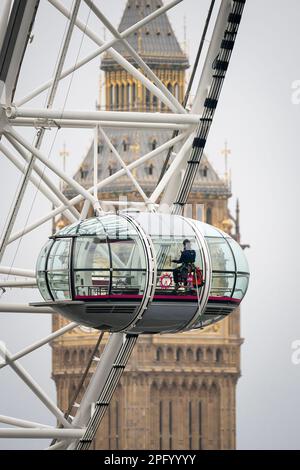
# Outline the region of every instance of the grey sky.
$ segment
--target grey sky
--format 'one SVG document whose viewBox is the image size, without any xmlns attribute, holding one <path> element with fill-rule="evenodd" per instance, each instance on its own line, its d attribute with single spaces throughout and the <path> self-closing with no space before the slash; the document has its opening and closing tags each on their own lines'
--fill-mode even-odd
<svg viewBox="0 0 300 470">
<path fill-rule="evenodd" d="M 298 0 L 283 2 L 279 0 L 248 0 L 242 24 L 219 106 L 207 146 L 207 154 L 217 169 L 224 172 L 224 163 L 219 153 L 227 138 L 232 152 L 230 159 L 234 197 L 239 197 L 241 206 L 241 225 L 243 242 L 251 244 L 251 250 L 247 252 L 251 270 L 251 286 L 242 306 L 242 334 L 245 340 L 242 350 L 242 377 L 238 383 L 237 404 L 238 444 L 239 449 L 300 449 L 299 430 L 300 412 L 298 402 L 300 379 L 300 367 L 291 363 L 291 342 L 300 338 L 300 322 L 297 298 L 299 279 L 298 273 L 299 253 L 297 247 L 299 184 L 299 129 L 300 107 L 292 104 L 292 82 L 300 78 L 300 71 L 298 62 L 300 5 Z M 65 26 L 65 20 L 45 0 L 41 0 L 34 33 L 35 37 L 26 55 L 18 96 L 22 96 L 52 75 L 57 53 Z M 1 413 L 50 423 L 48 413 L 36 402 L 11 372 L 1 370 Z M 34 316 L 24 319 L 19 315 L 7 315 L 0 318 L 1 336 L 14 351 L 50 331 L 50 319 Z M 183 42 L 183 19 L 186 15 L 188 41 L 191 62 L 196 52 L 209 1 L 186 0 L 169 15 L 179 40 Z M 98 98 L 99 70 L 99 58 L 73 76 L 66 107 L 72 109 L 93 109 Z M 71 174 L 78 166 L 92 138 L 91 131 L 58 131 L 50 157 L 57 162 L 64 140 L 69 151 L 68 170 Z M 1 213 L 0 230 L 20 176 L 4 158 L 0 158 L 1 183 L 0 188 Z M 49 348 L 23 361 L 55 400 L 55 389 L 49 378 L 51 368 Z M 29 267 L 49 232 L 48 225 L 32 236 L 24 237 L 18 251 L 15 265 Z M 49 209 L 43 198 L 37 197 L 33 204 L 35 192 L 31 189 L 28 193 L 17 227 L 22 227 L 32 205 L 29 220 L 34 220 Z M 118 24 L 126 0 L 96 1 L 114 24 Z M 30 291 L 6 294 L 2 301 L 33 301 Z M 67 63 L 76 60 L 82 35 L 76 32 Z M 67 79 L 61 89 L 55 107 L 62 107 L 69 83 Z M 96 47 L 86 38 L 81 47 L 80 58 Z M 91 14 L 88 24 L 102 36 L 103 28 Z M 43 149 L 47 155 L 55 135 L 54 129 L 47 136 Z M 16 248 L 14 244 L 3 264 L 11 264 Z M 41 98 L 27 105 L 33 107 L 41 103 Z M 0 448 L 6 448 L 13 443 L 0 442 Z M 87 17 L 87 9 L 82 7 L 82 19 Z M 27 447 L 26 443 L 18 442 L 18 447 Z"/>
</svg>

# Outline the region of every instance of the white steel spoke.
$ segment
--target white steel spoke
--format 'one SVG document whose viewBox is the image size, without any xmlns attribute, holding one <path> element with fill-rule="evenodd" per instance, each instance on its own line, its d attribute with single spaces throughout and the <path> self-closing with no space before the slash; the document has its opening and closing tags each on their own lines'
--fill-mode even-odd
<svg viewBox="0 0 300 470">
<path fill-rule="evenodd" d="M 70 429 L 48 428 L 35 429 L 13 428 L 0 428 L 0 438 L 20 438 L 43 439 L 55 439 L 62 438 L 65 440 L 69 440 L 80 439 L 83 435 L 86 429 Z"/>
<path fill-rule="evenodd" d="M 0 10 L 0 49 L 2 46 L 5 35 L 8 22 L 9 16 L 12 0 L 3 0 L 1 1 Z"/>
<path fill-rule="evenodd" d="M 78 326 L 78 323 L 74 322 L 73 322 L 57 330 L 51 334 L 44 338 L 28 346 L 15 354 L 11 356 L 11 361 L 15 361 L 36 350 L 48 343 L 70 331 L 74 329 Z M 6 363 L 2 364 L 0 364 L 0 369 L 6 366 L 8 364 Z"/>
<path fill-rule="evenodd" d="M 59 421 L 62 425 L 70 429 L 72 426 L 65 418 L 62 412 L 48 396 L 31 376 L 17 361 L 12 361 L 12 356 L 5 346 L 0 343 L 0 353 L 3 357 L 3 358 L 16 373 L 33 392 L 40 400 L 52 413 Z"/>
<path fill-rule="evenodd" d="M 1 261 L 15 222 L 17 216 L 28 185 L 36 157 L 36 153 L 31 151 L 31 155 L 24 173 L 20 187 L 17 192 L 12 212 L 9 216 L 8 221 L 5 227 L 2 239 L 0 245 L 0 261 Z M 77 16 L 81 0 L 75 0 L 75 1 L 68 29 L 61 53 L 56 68 L 54 78 L 47 101 L 47 108 L 51 108 L 53 104 L 57 90 L 58 83 L 65 60 L 74 27 L 74 23 Z M 37 134 L 35 145 L 31 148 L 39 149 L 43 140 L 45 129 L 41 129 Z"/>
<path fill-rule="evenodd" d="M 188 112 L 185 109 L 174 96 L 161 81 L 152 70 L 144 61 L 131 45 L 129 44 L 127 40 L 122 37 L 121 33 L 116 29 L 99 9 L 95 5 L 92 0 L 84 0 L 85 2 L 113 35 L 116 38 L 121 42 L 134 59 L 144 72 L 154 83 L 165 96 L 172 102 L 174 110 L 180 113 L 184 113 Z"/>
<path fill-rule="evenodd" d="M 14 313 L 35 314 L 54 314 L 56 313 L 54 309 L 47 307 L 34 307 L 27 304 L 12 304 L 0 303 L 0 313 Z"/>
<path fill-rule="evenodd" d="M 73 66 L 62 72 L 61 79 L 66 77 L 86 64 L 107 50 L 119 40 L 115 38 L 105 43 L 91 30 L 84 23 L 77 19 L 75 25 L 99 46 L 100 43 L 101 47 L 90 54 Z M 133 33 L 137 30 L 176 5 L 183 0 L 174 0 L 150 14 L 137 23 L 121 33 L 122 39 Z M 20 100 L 16 101 L 17 106 L 21 106 L 37 96 L 51 86 L 53 80 L 49 80 Z M 55 0 L 48 0 L 50 4 L 51 4 L 61 12 L 65 17 L 70 18 L 71 14 L 62 4 Z"/>
<path fill-rule="evenodd" d="M 161 194 L 167 186 L 171 178 L 173 178 L 180 166 L 180 164 L 190 150 L 194 139 L 193 133 L 186 141 L 183 145 L 168 169 L 159 183 L 153 192 L 150 198 L 153 203 L 157 201 Z M 178 189 L 178 186 L 174 185 L 169 185 L 171 190 Z M 163 200 L 161 205 L 167 206 L 166 200 Z"/>
<path fill-rule="evenodd" d="M 132 182 L 135 187 L 141 196 L 144 200 L 146 205 L 151 204 L 151 202 L 139 184 L 136 179 L 128 168 L 128 167 L 124 162 L 120 155 L 114 146 L 111 142 L 109 138 L 102 128 L 99 128 L 100 132 L 109 148 L 116 158 L 126 173 L 126 174 Z"/>
<path fill-rule="evenodd" d="M 0 423 L 7 424 L 14 426 L 25 428 L 39 428 L 52 429 L 52 427 L 51 426 L 22 419 L 14 418 L 8 416 L 2 415 L 0 415 Z"/>
<path fill-rule="evenodd" d="M 12 267 L 4 266 L 0 266 L 0 274 L 6 274 L 15 276 L 19 276 L 26 277 L 34 278 L 37 276 L 36 275 L 35 271 L 21 268 Z"/>
<path fill-rule="evenodd" d="M 59 198 L 53 194 L 53 192 L 49 190 L 46 184 L 39 178 L 32 174 L 31 174 L 29 179 L 35 186 L 55 207 L 59 206 L 63 202 L 67 202 L 67 199 L 63 197 Z M 25 173 L 25 168 L 19 160 L 19 159 L 14 156 L 10 150 L 5 147 L 1 142 L 0 145 L 0 150 L 21 172 Z M 70 211 L 66 211 L 66 216 L 70 222 L 74 222 L 78 219 Z M 34 170 L 42 173 L 42 170 L 39 169 L 35 163 Z M 77 214 L 76 208 L 72 207 L 71 206 L 71 210 L 75 210 Z M 22 152 L 25 154 L 27 152 Z M 52 183 L 50 181 L 51 185 L 52 187 Z M 44 179 L 46 178 L 44 175 Z"/>
<path fill-rule="evenodd" d="M 61 203 L 68 204 L 68 199 L 64 196 L 51 180 L 45 173 L 44 169 L 41 169 L 35 161 L 33 168 L 34 170 L 41 179 L 55 195 L 61 202 Z M 10 142 L 20 155 L 25 161 L 29 161 L 29 155 L 19 143 L 15 141 Z M 69 207 L 70 210 L 66 211 L 66 217 L 71 221 L 76 221 L 79 217 L 79 213 L 75 207 Z"/>
<path fill-rule="evenodd" d="M 57 119 L 53 120 L 40 118 L 36 119 L 28 118 L 17 118 L 9 121 L 13 126 L 24 127 L 32 127 L 63 128 L 83 128 L 94 129 L 98 124 L 103 128 L 110 127 L 108 128 L 147 129 L 170 130 L 187 130 L 191 125 L 171 123 L 161 123 L 139 122 L 125 122 L 121 120 L 115 122 L 113 121 L 109 122 L 102 121 L 80 120 Z M 120 120 L 122 117 L 120 114 Z"/>
<path fill-rule="evenodd" d="M 0 279 L 0 288 L 33 288 L 37 287 L 37 282 L 34 280 L 28 280 L 8 281 L 1 281 Z"/>
<path fill-rule="evenodd" d="M 64 212 L 70 205 L 74 205 L 79 203 L 85 198 L 80 194 L 69 201 L 68 206 L 63 205 L 50 212 L 45 216 L 39 219 L 21 231 L 15 234 L 13 234 L 8 243 L 12 242 L 52 219 L 56 216 Z M 156 157 L 166 150 L 167 150 L 183 140 L 185 140 L 189 133 L 183 133 L 170 140 L 158 147 L 154 150 L 135 161 L 130 163 L 127 167 L 130 170 L 132 170 L 147 162 L 149 160 Z M 99 182 L 97 186 L 98 190 L 112 183 L 119 178 L 125 175 L 126 173 L 124 169 L 121 169 L 112 175 Z M 87 191 L 92 192 L 93 191 L 93 187 Z M 150 198 L 153 204 L 154 201 Z"/>
<path fill-rule="evenodd" d="M 80 217 L 81 220 L 85 220 L 87 218 L 90 206 L 90 202 L 87 198 L 84 202 L 80 216 Z"/>
<path fill-rule="evenodd" d="M 196 114 L 181 114 L 140 112 L 108 111 L 90 111 L 68 110 L 28 109 L 12 106 L 7 107 L 6 113 L 8 118 L 22 117 L 37 118 L 59 119 L 82 120 L 94 120 L 98 123 L 101 121 L 109 121 L 116 122 L 120 121 L 135 122 L 142 121 L 148 123 L 161 123 L 188 124 L 192 125 L 199 124 L 200 115 Z"/>
<path fill-rule="evenodd" d="M 44 156 L 41 151 L 34 147 L 25 139 L 11 127 L 5 127 L 5 137 L 11 142 L 15 140 L 20 143 L 30 152 L 35 155 L 38 160 L 39 160 L 58 176 L 64 180 L 68 184 L 77 192 L 85 198 L 89 199 L 93 206 L 95 210 L 99 210 L 99 202 L 92 196 L 90 192 L 86 191 L 80 184 L 70 177 L 53 163 Z"/>
</svg>

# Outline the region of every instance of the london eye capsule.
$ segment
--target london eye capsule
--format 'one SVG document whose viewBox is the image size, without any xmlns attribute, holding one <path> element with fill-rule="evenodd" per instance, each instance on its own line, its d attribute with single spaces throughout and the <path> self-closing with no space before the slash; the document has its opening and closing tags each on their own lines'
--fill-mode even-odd
<svg viewBox="0 0 300 470">
<path fill-rule="evenodd" d="M 52 236 L 41 252 L 37 262 L 37 277 L 39 290 L 47 305 L 52 307 L 64 316 L 83 325 L 112 332 L 124 331 L 134 333 L 156 333 L 177 332 L 200 328 L 222 320 L 239 306 L 247 290 L 249 279 L 249 267 L 243 251 L 236 241 L 218 229 L 204 223 L 176 215 L 168 215 L 159 213 L 131 212 L 118 215 L 109 214 L 79 222 L 65 228 Z"/>
</svg>

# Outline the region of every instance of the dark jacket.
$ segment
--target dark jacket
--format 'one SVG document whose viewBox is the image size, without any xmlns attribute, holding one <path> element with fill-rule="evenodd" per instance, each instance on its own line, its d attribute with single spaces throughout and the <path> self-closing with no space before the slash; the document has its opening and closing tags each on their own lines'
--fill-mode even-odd
<svg viewBox="0 0 300 470">
<path fill-rule="evenodd" d="M 173 260 L 174 263 L 181 264 L 185 264 L 194 263 L 196 258 L 196 254 L 195 250 L 185 250 L 181 252 L 181 256 L 179 260 Z"/>
</svg>

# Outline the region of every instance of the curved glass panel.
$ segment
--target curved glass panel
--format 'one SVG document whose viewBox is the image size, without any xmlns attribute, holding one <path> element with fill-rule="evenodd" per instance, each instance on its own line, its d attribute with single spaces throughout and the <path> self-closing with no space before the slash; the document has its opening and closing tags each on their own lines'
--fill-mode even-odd
<svg viewBox="0 0 300 470">
<path fill-rule="evenodd" d="M 232 250 L 233 251 L 236 262 L 237 270 L 238 272 L 249 273 L 249 266 L 243 250 L 240 246 L 234 239 L 230 238 L 228 241 Z"/>
<path fill-rule="evenodd" d="M 73 260 L 73 265 L 74 269 L 110 269 L 110 258 L 107 240 L 106 238 L 94 237 L 79 237 L 75 239 L 75 242 Z"/>
<path fill-rule="evenodd" d="M 49 292 L 46 281 L 46 272 L 45 274 L 46 267 L 46 263 L 47 257 L 53 243 L 52 239 L 46 243 L 46 244 L 42 249 L 40 253 L 37 261 L 36 270 L 36 274 L 38 287 L 41 294 L 45 301 L 50 301 L 53 299 L 52 298 Z"/>
<path fill-rule="evenodd" d="M 134 296 L 142 296 L 144 292 L 146 279 L 146 258 L 142 242 L 136 229 L 127 219 L 112 214 L 98 219 L 93 219 L 82 224 L 80 231 L 84 228 L 84 235 L 75 239 L 74 244 L 73 266 L 74 270 L 74 285 L 76 298 L 88 298 L 108 296 L 120 296 L 125 299 Z M 100 225 L 100 230 L 95 224 Z M 98 232 L 96 236 L 93 232 Z"/>
<path fill-rule="evenodd" d="M 66 227 L 56 233 L 56 236 L 60 236 L 75 235 L 80 224 L 80 222 L 76 221 L 78 222 L 73 223 L 73 224 Z"/>
<path fill-rule="evenodd" d="M 238 275 L 237 278 L 234 294 L 234 298 L 239 299 L 243 299 L 247 291 L 249 283 L 249 276 L 244 276 Z"/>
<path fill-rule="evenodd" d="M 220 238 L 221 235 L 219 230 L 212 226 L 208 224 L 195 220 L 192 221 L 197 225 L 198 230 L 202 233 L 203 236 L 208 237 L 216 237 Z"/>
<path fill-rule="evenodd" d="M 49 252 L 53 243 L 54 243 L 53 240 L 49 240 L 44 246 L 41 251 L 38 257 L 36 267 L 37 271 L 44 271 L 46 268 L 46 260 Z"/>
<path fill-rule="evenodd" d="M 213 297 L 227 297 L 231 298 L 232 296 L 233 289 L 235 280 L 235 274 L 219 273 L 213 273 L 212 276 L 212 284 L 210 294 Z"/>
<path fill-rule="evenodd" d="M 52 299 L 48 289 L 46 281 L 45 272 L 39 271 L 37 273 L 37 282 L 39 290 L 42 296 L 45 301 L 51 301 Z"/>
<path fill-rule="evenodd" d="M 102 217 L 101 219 L 95 217 L 95 218 L 88 219 L 82 222 L 79 227 L 77 233 L 79 235 L 94 235 L 101 236 L 105 237 L 105 231 L 101 221 L 102 221 Z"/>
<path fill-rule="evenodd" d="M 209 250 L 211 255 L 212 265 L 212 270 L 214 271 L 235 272 L 235 265 L 233 255 L 231 250 L 227 242 L 224 238 L 218 237 L 220 238 L 213 238 L 207 237 L 206 240 L 208 244 Z"/>
<path fill-rule="evenodd" d="M 102 238 L 98 236 L 90 237 L 79 237 L 75 239 L 74 244 L 73 264 L 74 272 L 74 282 L 75 296 L 83 296 L 88 297 L 92 296 L 109 295 L 110 280 L 110 257 L 107 238 Z"/>
<path fill-rule="evenodd" d="M 60 239 L 56 239 L 51 247 L 48 259 L 47 268 L 47 273 L 49 288 L 54 300 L 67 300 L 71 299 L 70 284 L 69 270 L 70 266 L 70 257 L 71 239 L 65 238 Z"/>
</svg>

